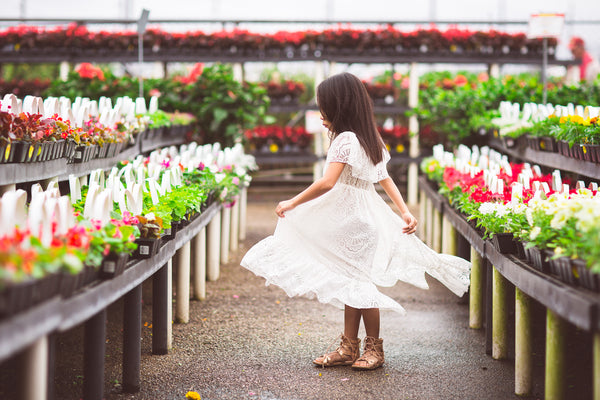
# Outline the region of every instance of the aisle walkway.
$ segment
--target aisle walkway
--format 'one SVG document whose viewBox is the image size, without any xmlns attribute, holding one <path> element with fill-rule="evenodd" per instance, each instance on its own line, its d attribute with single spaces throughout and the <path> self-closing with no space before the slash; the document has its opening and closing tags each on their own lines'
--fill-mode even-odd
<svg viewBox="0 0 600 400">
<path fill-rule="evenodd" d="M 345 367 L 329 369 L 316 368 L 310 361 L 325 350 L 342 330 L 343 313 L 332 306 L 301 298 L 290 299 L 277 287 L 264 285 L 264 280 L 239 267 L 239 260 L 248 247 L 273 231 L 276 221 L 273 202 L 250 202 L 248 206 L 248 238 L 228 264 L 222 267 L 220 280 L 208 283 L 207 301 L 191 303 L 191 323 L 173 325 L 174 347 L 168 356 L 150 356 L 149 329 L 145 330 L 142 364 L 142 392 L 136 395 L 117 394 L 114 387 L 106 392 L 108 399 L 183 399 L 189 389 L 201 394 L 203 400 L 220 399 L 283 399 L 288 400 L 327 399 L 514 399 L 512 362 L 499 362 L 484 354 L 484 333 L 468 329 L 468 307 L 446 289 L 430 278 L 431 288 L 427 291 L 400 284 L 384 291 L 404 305 L 408 312 L 405 317 L 390 312 L 382 313 L 382 334 L 386 356 L 385 367 L 369 372 L 357 372 Z M 107 371 L 107 381 L 120 380 L 119 369 Z M 150 304 L 144 304 L 144 320 L 149 317 Z"/>
</svg>

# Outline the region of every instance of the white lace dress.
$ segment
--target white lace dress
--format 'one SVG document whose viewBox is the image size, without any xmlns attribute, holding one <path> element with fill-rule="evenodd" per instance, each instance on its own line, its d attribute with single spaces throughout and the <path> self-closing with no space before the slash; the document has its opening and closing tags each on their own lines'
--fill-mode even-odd
<svg viewBox="0 0 600 400">
<path fill-rule="evenodd" d="M 378 290 L 376 286 L 391 287 L 399 280 L 424 289 L 428 288 L 424 273 L 426 272 L 441 282 L 457 295 L 463 295 L 469 287 L 470 263 L 462 258 L 436 253 L 413 234 L 409 235 L 402 233 L 402 228 L 407 224 L 385 202 L 374 188 L 374 184 L 388 177 L 386 164 L 390 157 L 386 151 L 384 161 L 374 166 L 360 145 L 354 133 L 344 131 L 334 139 L 328 152 L 325 169 L 332 162 L 347 163 L 338 181 L 330 191 L 289 211 L 279 220 L 274 234 L 261 241 L 251 248 L 241 261 L 241 265 L 258 275 L 264 277 L 267 285 L 274 284 L 282 288 L 289 296 L 304 295 L 343 308 L 344 304 L 356 308 L 373 308 L 388 309 L 404 313 L 402 306 Z"/>
</svg>

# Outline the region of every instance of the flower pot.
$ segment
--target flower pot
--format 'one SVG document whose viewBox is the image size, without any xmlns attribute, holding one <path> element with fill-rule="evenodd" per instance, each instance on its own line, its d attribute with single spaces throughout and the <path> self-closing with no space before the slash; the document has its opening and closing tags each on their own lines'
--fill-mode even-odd
<svg viewBox="0 0 600 400">
<path fill-rule="evenodd" d="M 8 144 L 5 150 L 5 163 L 21 163 L 25 162 L 27 158 L 30 145 L 28 142 L 18 141 L 13 141 Z"/>
<path fill-rule="evenodd" d="M 526 139 L 527 147 L 528 147 L 534 150 L 539 150 L 539 138 L 534 136 L 526 135 Z"/>
<path fill-rule="evenodd" d="M 31 143 L 28 145 L 26 157 L 24 161 L 27 162 L 33 162 L 42 161 L 42 143 L 38 142 L 34 143 Z"/>
<path fill-rule="evenodd" d="M 76 142 L 70 139 L 64 143 L 62 157 L 68 159 L 70 163 L 71 162 L 70 160 L 74 157 L 74 153 L 77 146 Z"/>
<path fill-rule="evenodd" d="M 67 298 L 71 297 L 78 287 L 78 283 L 81 279 L 80 275 L 83 274 L 83 269 L 79 274 L 74 274 L 67 272 L 61 272 L 61 275 L 59 287 L 59 293 L 63 298 Z"/>
<path fill-rule="evenodd" d="M 8 282 L 0 292 L 0 316 L 5 317 L 16 314 L 28 308 L 32 304 L 35 281 L 32 279 L 17 283 Z"/>
<path fill-rule="evenodd" d="M 8 283 L 0 293 L 0 316 L 8 316 L 16 314 L 44 301 L 49 299 L 59 293 L 60 274 L 50 274 L 40 279 L 30 279 L 23 282 L 15 283 Z"/>
<path fill-rule="evenodd" d="M 552 137 L 540 137 L 539 140 L 539 150 L 543 151 L 552 152 L 556 152 L 557 150 L 556 140 Z"/>
<path fill-rule="evenodd" d="M 571 263 L 571 260 L 567 257 L 551 258 L 553 254 L 552 252 L 548 252 L 548 256 L 550 265 L 550 272 L 557 277 L 562 281 L 569 284 L 576 285 L 578 284 L 578 280 L 574 272 L 574 268 Z"/>
<path fill-rule="evenodd" d="M 177 230 L 178 224 L 174 222 L 172 222 L 170 228 L 165 228 L 162 237 L 161 235 L 161 240 L 164 244 L 165 242 L 174 238 L 176 234 Z"/>
<path fill-rule="evenodd" d="M 599 163 L 600 161 L 598 157 L 598 150 L 600 147 L 600 145 L 594 144 L 588 144 L 587 147 L 589 153 L 590 159 L 591 162 L 595 163 Z"/>
<path fill-rule="evenodd" d="M 50 298 L 59 294 L 60 284 L 60 274 L 53 273 L 55 274 L 50 274 L 40 279 L 35 280 L 34 285 L 34 290 L 33 294 L 32 305 L 34 305 L 50 299 Z"/>
<path fill-rule="evenodd" d="M 569 152 L 570 150 L 568 142 L 564 140 L 559 140 L 557 141 L 557 145 L 558 153 L 560 153 L 560 154 L 568 157 L 570 156 Z"/>
<path fill-rule="evenodd" d="M 87 146 L 83 145 L 78 145 L 73 149 L 72 156 L 70 159 L 71 164 L 72 163 L 83 163 L 85 158 Z"/>
<path fill-rule="evenodd" d="M 502 254 L 517 254 L 517 246 L 514 240 L 514 237 L 512 233 L 499 233 L 494 235 L 491 239 L 492 243 L 496 249 Z"/>
<path fill-rule="evenodd" d="M 538 248 L 534 246 L 530 248 L 525 248 L 525 252 L 526 258 L 533 267 L 541 272 L 548 273 L 550 266 L 545 254 Z"/>
<path fill-rule="evenodd" d="M 50 160 L 53 146 L 53 142 L 47 141 L 41 143 L 41 153 L 39 156 L 38 161 L 46 161 Z"/>
<path fill-rule="evenodd" d="M 109 253 L 103 260 L 100 269 L 100 277 L 105 279 L 112 278 L 119 275 L 123 273 L 126 264 L 130 256 L 126 253 Z"/>
<path fill-rule="evenodd" d="M 135 242 L 138 246 L 136 250 L 133 252 L 131 257 L 134 259 L 145 259 L 153 257 L 157 253 L 161 240 L 160 238 L 138 238 Z"/>
<path fill-rule="evenodd" d="M 594 273 L 589 269 L 584 261 L 580 259 L 575 259 L 570 261 L 571 262 L 576 271 L 579 278 L 579 284 L 583 287 L 597 292 L 600 291 L 600 285 L 599 278 L 598 274 Z"/>
</svg>

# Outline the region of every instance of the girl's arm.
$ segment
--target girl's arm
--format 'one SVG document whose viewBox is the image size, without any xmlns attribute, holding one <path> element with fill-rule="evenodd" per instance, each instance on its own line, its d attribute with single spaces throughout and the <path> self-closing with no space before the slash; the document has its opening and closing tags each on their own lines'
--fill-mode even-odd
<svg viewBox="0 0 600 400">
<path fill-rule="evenodd" d="M 332 189 L 339 178 L 346 164 L 337 162 L 331 162 L 327 168 L 324 176 L 314 182 L 306 189 L 291 199 L 282 201 L 277 205 L 276 212 L 278 216 L 283 218 L 285 212 L 290 210 L 301 204 L 318 197 Z"/>
<path fill-rule="evenodd" d="M 413 234 L 416 230 L 417 220 L 410 212 L 401 195 L 397 187 L 391 178 L 388 177 L 379 182 L 382 187 L 386 193 L 399 210 L 402 218 L 407 225 L 403 228 L 403 232 L 409 234 Z"/>
</svg>

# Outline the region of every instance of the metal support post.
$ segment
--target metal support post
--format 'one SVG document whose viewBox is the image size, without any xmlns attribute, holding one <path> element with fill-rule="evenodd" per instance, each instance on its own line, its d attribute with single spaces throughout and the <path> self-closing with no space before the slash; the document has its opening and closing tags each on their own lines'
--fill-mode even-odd
<svg viewBox="0 0 600 400">
<path fill-rule="evenodd" d="M 197 300 L 204 300 L 206 297 L 206 228 L 202 228 L 201 230 L 192 241 L 193 276 L 193 297 Z"/>
<path fill-rule="evenodd" d="M 470 289 L 469 294 L 470 298 L 469 305 L 469 326 L 473 329 L 481 329 L 483 326 L 483 292 L 484 294 L 483 286 L 484 284 L 482 266 L 483 261 L 481 256 L 475 249 L 471 247 L 471 255 L 470 260 L 471 260 Z"/>
<path fill-rule="evenodd" d="M 191 247 L 190 242 L 187 242 L 177 251 L 175 256 L 176 260 L 177 272 L 176 301 L 176 312 L 175 321 L 179 323 L 188 323 L 189 321 L 190 280 L 190 249 Z"/>
<path fill-rule="evenodd" d="M 142 286 L 141 283 L 124 296 L 123 331 L 123 391 L 127 393 L 134 393 L 139 392 L 140 388 L 141 343 L 142 309 L 141 310 L 142 298 Z"/>
<path fill-rule="evenodd" d="M 221 224 L 221 214 L 219 211 L 208 224 L 207 241 L 207 277 L 209 281 L 214 281 L 218 279 L 220 270 L 220 256 Z"/>
<path fill-rule="evenodd" d="M 533 387 L 533 380 L 532 371 L 533 367 L 532 346 L 533 337 L 532 336 L 531 315 L 532 299 L 518 288 L 515 288 L 515 394 L 522 396 L 530 395 Z"/>
<path fill-rule="evenodd" d="M 152 297 L 152 353 L 156 355 L 168 354 L 168 326 L 171 322 L 168 318 L 168 309 L 171 299 L 168 295 L 169 273 L 168 263 L 155 272 L 152 279 L 153 286 Z"/>
<path fill-rule="evenodd" d="M 104 365 L 105 351 L 106 329 L 106 309 L 104 309 L 85 322 L 84 333 L 84 383 L 83 398 L 86 400 L 102 400 L 104 397 Z"/>
<path fill-rule="evenodd" d="M 221 249 L 220 253 L 221 257 L 220 259 L 221 263 L 226 264 L 229 260 L 229 242 L 230 236 L 231 214 L 231 208 L 227 207 L 223 207 L 221 210 Z"/>
<path fill-rule="evenodd" d="M 493 271 L 492 284 L 493 288 L 492 299 L 492 358 L 499 360 L 507 358 L 508 354 L 508 331 L 506 302 L 507 298 L 507 284 L 506 280 L 495 267 L 492 267 Z"/>
<path fill-rule="evenodd" d="M 547 311 L 546 338 L 545 378 L 545 400 L 561 400 L 565 398 L 565 380 L 566 364 L 565 360 L 567 323 L 558 315 L 549 309 Z"/>
</svg>

